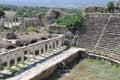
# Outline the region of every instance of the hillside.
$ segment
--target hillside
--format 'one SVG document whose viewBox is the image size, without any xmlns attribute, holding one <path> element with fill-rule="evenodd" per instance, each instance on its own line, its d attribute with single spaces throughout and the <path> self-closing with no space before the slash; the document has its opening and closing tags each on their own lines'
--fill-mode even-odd
<svg viewBox="0 0 120 80">
<path fill-rule="evenodd" d="M 72 8 L 70 7 L 75 8 L 84 7 L 88 5 L 100 5 L 105 6 L 107 2 L 112 1 L 116 1 L 114 0 L 96 0 L 98 1 L 94 0 L 68 0 L 70 1 L 66 0 L 28 0 L 30 1 L 26 0 L 1 0 L 0 3 L 1 4 L 17 5 L 28 6 L 43 6 L 54 7 L 58 6 L 56 7 L 65 7 Z"/>
</svg>

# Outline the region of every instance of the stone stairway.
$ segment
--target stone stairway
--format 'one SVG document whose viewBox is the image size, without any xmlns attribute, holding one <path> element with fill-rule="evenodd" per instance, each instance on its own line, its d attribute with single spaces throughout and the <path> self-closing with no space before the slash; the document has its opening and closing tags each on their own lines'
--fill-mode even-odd
<svg viewBox="0 0 120 80">
<path fill-rule="evenodd" d="M 111 14 L 108 18 L 108 19 L 104 27 L 98 40 L 94 48 L 94 52 L 99 45 L 100 41 L 102 38 L 104 34 L 104 32 L 106 29 L 110 20 L 112 16 Z"/>
</svg>

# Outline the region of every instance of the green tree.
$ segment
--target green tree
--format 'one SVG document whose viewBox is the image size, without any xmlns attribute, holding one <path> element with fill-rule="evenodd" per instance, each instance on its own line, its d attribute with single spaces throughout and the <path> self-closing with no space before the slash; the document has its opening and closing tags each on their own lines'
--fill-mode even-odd
<svg viewBox="0 0 120 80">
<path fill-rule="evenodd" d="M 15 16 L 23 17 L 24 13 L 20 10 L 21 11 L 17 11 Z"/>
<path fill-rule="evenodd" d="M 0 10 L 0 17 L 4 16 L 5 14 L 6 13 L 2 10 Z"/>
<path fill-rule="evenodd" d="M 73 15 L 66 16 L 60 17 L 56 20 L 56 19 L 52 21 L 51 22 L 51 23 L 56 24 L 62 26 L 64 26 L 70 30 L 70 31 L 74 33 L 79 26 L 80 28 L 80 26 L 82 22 L 82 12 L 80 11 L 78 12 L 77 12 Z"/>
<path fill-rule="evenodd" d="M 107 8 L 109 12 L 113 12 L 114 10 L 114 2 L 110 2 L 112 1 L 108 2 L 107 7 Z"/>
</svg>

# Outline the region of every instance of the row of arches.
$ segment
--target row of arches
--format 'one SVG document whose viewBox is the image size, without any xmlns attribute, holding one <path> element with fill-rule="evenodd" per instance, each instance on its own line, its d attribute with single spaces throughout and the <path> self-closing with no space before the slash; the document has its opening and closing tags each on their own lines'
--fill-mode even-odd
<svg viewBox="0 0 120 80">
<path fill-rule="evenodd" d="M 2 69 L 6 67 L 10 67 L 9 68 L 14 65 L 16 65 L 21 62 L 24 62 L 26 60 L 35 59 L 36 56 L 41 56 L 41 54 L 43 54 L 57 48 L 62 46 L 63 45 L 61 37 L 60 39 L 52 41 L 53 42 L 49 41 L 51 42 L 46 42 L 39 44 L 39 48 L 37 49 L 35 49 L 35 46 L 32 46 L 32 49 L 28 47 L 27 49 L 24 49 L 22 54 L 21 57 L 17 57 L 17 55 L 14 59 L 10 59 L 9 61 L 9 55 L 8 58 L 7 62 L 1 63 L 1 67 Z"/>
</svg>

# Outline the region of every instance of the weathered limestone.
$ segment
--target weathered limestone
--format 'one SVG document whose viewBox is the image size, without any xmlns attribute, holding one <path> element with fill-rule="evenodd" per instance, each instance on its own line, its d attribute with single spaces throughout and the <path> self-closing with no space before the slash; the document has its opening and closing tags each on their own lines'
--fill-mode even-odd
<svg viewBox="0 0 120 80">
<path fill-rule="evenodd" d="M 26 20 L 22 20 L 20 25 L 21 25 L 23 29 L 24 29 L 30 26 L 38 26 L 40 22 L 38 18 L 30 18 Z"/>
<path fill-rule="evenodd" d="M 42 63 L 38 63 L 37 65 L 32 68 L 27 70 L 22 73 L 7 79 L 8 80 L 41 80 L 49 76 L 51 75 L 49 74 L 51 74 L 57 69 L 61 66 L 59 65 L 63 63 L 66 64 L 74 60 L 81 55 L 80 52 L 81 51 L 86 51 L 84 49 L 76 48 L 73 47 L 69 49 L 62 52 L 61 54 L 54 56 L 51 58 Z"/>
<path fill-rule="evenodd" d="M 55 49 L 62 46 L 61 40 L 65 39 L 64 38 L 64 35 L 58 35 L 58 36 L 47 40 L 41 41 L 39 41 L 33 44 L 31 44 L 27 46 L 19 47 L 11 50 L 7 52 L 1 53 L 0 56 L 1 56 L 0 59 L 2 60 L 2 64 L 6 63 L 7 61 L 7 67 L 10 68 L 11 62 L 11 60 L 13 60 L 13 64 L 16 65 L 17 65 L 18 61 L 18 58 L 21 58 L 22 63 L 25 59 L 25 56 L 29 62 L 30 59 L 35 59 L 36 53 L 37 50 L 39 52 L 39 56 L 41 54 L 43 54 L 53 49 L 54 46 L 54 50 Z M 51 44 L 51 48 L 50 50 L 50 46 Z"/>
<path fill-rule="evenodd" d="M 101 14 L 93 13 L 91 14 L 86 14 L 84 18 L 83 26 L 81 28 L 79 32 L 79 38 L 77 42 L 77 46 L 79 47 L 88 49 L 88 51 L 94 51 L 92 52 L 97 51 L 98 53 L 96 54 L 100 54 L 105 56 L 110 57 L 117 60 L 120 60 L 120 33 L 120 14 L 118 13 L 111 13 L 113 14 L 105 13 Z M 95 48 L 96 43 L 97 45 Z M 111 14 L 111 18 L 110 16 Z M 101 36 L 101 40 L 100 38 Z M 112 57 L 111 55 L 112 53 Z"/>
</svg>

